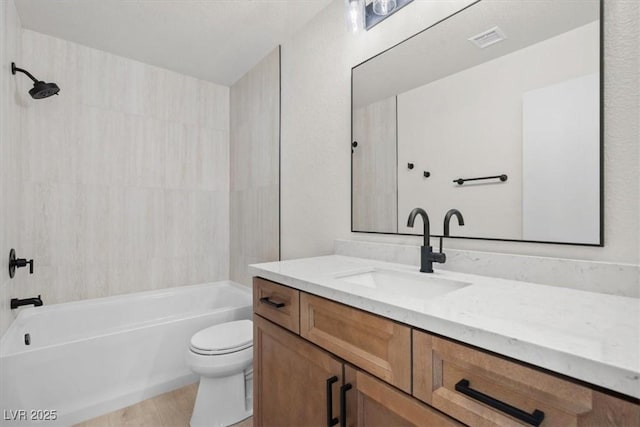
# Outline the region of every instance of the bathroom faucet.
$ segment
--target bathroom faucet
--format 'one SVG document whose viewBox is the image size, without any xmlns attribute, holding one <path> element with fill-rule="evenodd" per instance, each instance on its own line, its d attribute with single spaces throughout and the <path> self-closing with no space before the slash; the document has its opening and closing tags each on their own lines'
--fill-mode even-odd
<svg viewBox="0 0 640 427">
<path fill-rule="evenodd" d="M 464 219 L 460 211 L 456 209 L 450 209 L 446 214 L 444 219 L 443 234 L 439 239 L 439 253 L 443 253 L 442 252 L 443 237 L 450 237 L 450 223 L 452 216 L 456 216 L 458 220 L 458 224 L 461 226 L 464 226 Z"/>
<path fill-rule="evenodd" d="M 422 208 L 415 208 L 410 213 L 407 224 L 408 227 L 413 227 L 416 216 L 420 215 L 423 219 L 424 231 L 423 230 L 424 238 L 423 245 L 421 248 L 421 265 L 420 272 L 427 273 L 433 273 L 433 268 L 432 266 L 433 262 L 443 263 L 447 260 L 445 254 L 439 253 L 434 253 L 429 245 L 430 227 L 428 215 Z"/>
<path fill-rule="evenodd" d="M 21 306 L 28 305 L 41 306 L 43 305 L 43 301 L 41 299 L 41 295 L 38 295 L 38 297 L 22 299 L 12 298 L 10 302 L 10 307 L 11 309 L 15 309 Z"/>
</svg>

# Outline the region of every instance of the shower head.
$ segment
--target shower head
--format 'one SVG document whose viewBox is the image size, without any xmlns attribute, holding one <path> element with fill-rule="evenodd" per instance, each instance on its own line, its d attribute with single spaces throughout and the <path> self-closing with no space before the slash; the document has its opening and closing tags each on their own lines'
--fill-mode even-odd
<svg viewBox="0 0 640 427">
<path fill-rule="evenodd" d="M 39 99 L 46 98 L 53 95 L 57 95 L 60 90 L 56 83 L 47 83 L 42 81 L 34 82 L 34 87 L 29 90 L 29 94 L 35 99 Z"/>
<path fill-rule="evenodd" d="M 47 83 L 43 81 L 38 80 L 26 70 L 16 67 L 13 61 L 11 65 L 11 70 L 14 75 L 18 72 L 21 72 L 28 76 L 34 83 L 33 88 L 29 92 L 32 98 L 36 99 L 40 99 L 49 97 L 53 95 L 57 95 L 60 90 L 56 83 Z"/>
</svg>

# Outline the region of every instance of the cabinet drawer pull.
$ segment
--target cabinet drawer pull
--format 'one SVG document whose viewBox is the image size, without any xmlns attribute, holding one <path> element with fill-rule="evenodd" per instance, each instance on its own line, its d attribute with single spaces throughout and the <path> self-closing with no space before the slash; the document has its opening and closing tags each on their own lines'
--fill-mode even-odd
<svg viewBox="0 0 640 427">
<path fill-rule="evenodd" d="M 263 297 L 258 300 L 262 303 L 267 304 L 273 307 L 278 309 L 284 307 L 286 303 L 282 302 L 276 302 L 269 299 L 271 298 L 267 297 Z"/>
<path fill-rule="evenodd" d="M 346 394 L 346 392 L 352 389 L 352 384 L 348 383 L 341 386 L 340 391 L 340 423 L 341 427 L 346 427 L 347 423 Z"/>
<path fill-rule="evenodd" d="M 339 423 L 339 419 L 333 417 L 333 412 L 332 389 L 332 385 L 338 381 L 338 376 L 332 376 L 326 380 L 326 388 L 327 410 L 327 427 L 331 427 Z"/>
<path fill-rule="evenodd" d="M 492 397 L 474 389 L 470 388 L 470 382 L 466 379 L 461 379 L 455 386 L 455 390 L 474 399 L 524 422 L 536 427 L 540 425 L 544 419 L 544 412 L 536 409 L 531 414 Z"/>
</svg>

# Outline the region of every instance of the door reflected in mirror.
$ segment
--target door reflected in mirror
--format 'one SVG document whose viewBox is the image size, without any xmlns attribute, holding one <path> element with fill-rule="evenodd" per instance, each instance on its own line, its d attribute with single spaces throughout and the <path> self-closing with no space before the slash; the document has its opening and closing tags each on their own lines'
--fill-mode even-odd
<svg viewBox="0 0 640 427">
<path fill-rule="evenodd" d="M 482 0 L 352 69 L 352 231 L 415 234 L 414 230 L 406 227 L 407 216 L 414 207 L 422 207 L 430 214 L 432 235 L 442 235 L 442 218 L 453 207 L 465 213 L 465 228 L 451 227 L 451 234 L 458 237 L 596 245 L 602 244 L 601 131 L 601 3 L 596 0 L 502 1 Z"/>
</svg>

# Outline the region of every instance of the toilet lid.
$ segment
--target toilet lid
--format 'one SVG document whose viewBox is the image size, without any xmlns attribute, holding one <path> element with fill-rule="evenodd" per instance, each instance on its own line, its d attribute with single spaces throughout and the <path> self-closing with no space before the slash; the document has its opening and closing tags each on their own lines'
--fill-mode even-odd
<svg viewBox="0 0 640 427">
<path fill-rule="evenodd" d="M 240 320 L 226 323 L 222 323 L 202 330 L 193 335 L 190 342 L 191 348 L 198 353 L 205 354 L 223 354 L 238 351 L 252 346 L 253 332 L 253 324 L 251 320 Z"/>
</svg>

